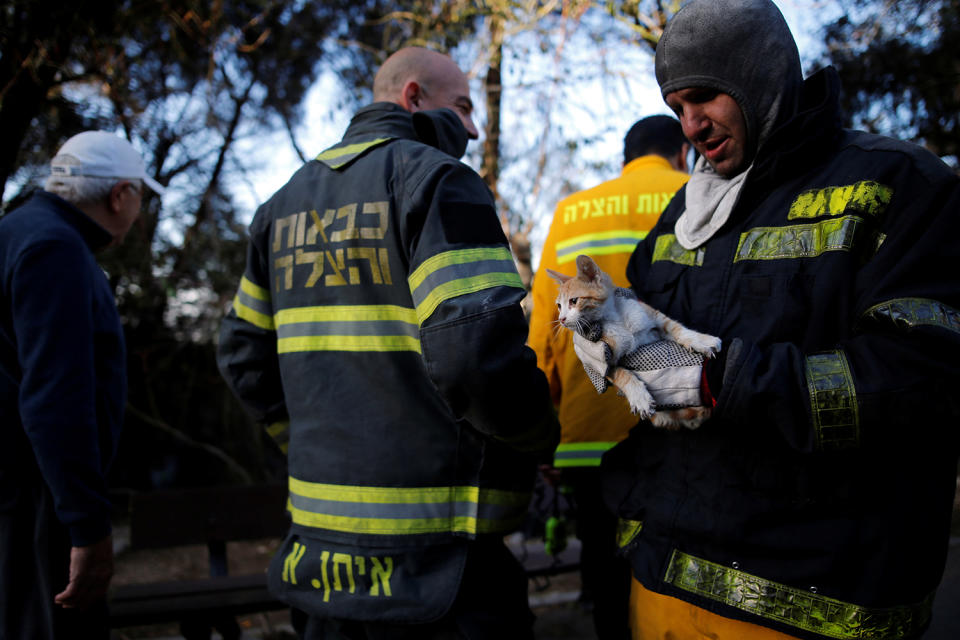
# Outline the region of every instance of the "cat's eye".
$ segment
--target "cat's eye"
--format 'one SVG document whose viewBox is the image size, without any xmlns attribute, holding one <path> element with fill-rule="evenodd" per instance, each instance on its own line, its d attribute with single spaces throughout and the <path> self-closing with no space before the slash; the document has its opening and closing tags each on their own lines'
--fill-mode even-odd
<svg viewBox="0 0 960 640">
<path fill-rule="evenodd" d="M 562 308 L 561 303 L 558 302 L 557 305 L 558 310 L 561 310 Z"/>
<path fill-rule="evenodd" d="M 575 305 L 577 304 L 578 298 L 576 297 L 572 298 L 569 301 L 571 305 Z"/>
</svg>

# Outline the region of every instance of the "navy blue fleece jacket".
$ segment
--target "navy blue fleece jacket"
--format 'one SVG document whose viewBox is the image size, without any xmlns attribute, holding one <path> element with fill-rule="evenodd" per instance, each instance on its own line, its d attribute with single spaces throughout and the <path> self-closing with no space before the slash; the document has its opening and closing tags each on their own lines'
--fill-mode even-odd
<svg viewBox="0 0 960 640">
<path fill-rule="evenodd" d="M 11 508 L 36 482 L 44 482 L 52 493 L 58 519 L 68 529 L 73 546 L 92 544 L 110 533 L 110 503 L 107 495 L 105 475 L 116 449 L 126 398 L 125 344 L 113 293 L 92 252 L 110 242 L 110 235 L 78 209 L 57 196 L 40 191 L 22 206 L 0 219 L 0 509 Z"/>
</svg>

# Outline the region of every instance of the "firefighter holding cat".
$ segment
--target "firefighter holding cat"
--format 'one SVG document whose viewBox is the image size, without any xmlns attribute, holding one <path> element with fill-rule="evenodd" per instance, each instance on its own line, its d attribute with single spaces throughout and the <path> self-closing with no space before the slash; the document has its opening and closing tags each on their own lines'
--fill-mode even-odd
<svg viewBox="0 0 960 640">
<path fill-rule="evenodd" d="M 705 389 L 716 399 L 713 418 L 695 430 L 666 431 L 643 422 L 603 458 L 604 496 L 624 523 L 623 549 L 632 566 L 631 622 L 634 638 L 809 638 L 906 640 L 920 637 L 930 620 L 934 594 L 944 567 L 956 480 L 960 363 L 960 178 L 937 158 L 918 146 L 840 127 L 837 72 L 828 67 L 804 79 L 795 42 L 779 10 L 769 0 L 693 0 L 669 21 L 656 51 L 656 74 L 663 95 L 701 156 L 690 179 L 631 258 L 626 274 L 639 297 L 692 329 L 722 337 L 724 349 L 703 367 L 649 366 L 638 372 L 656 398 L 685 392 L 687 405 L 701 405 Z M 577 338 L 576 347 L 584 360 L 602 368 L 596 344 Z"/>
<path fill-rule="evenodd" d="M 545 380 L 525 342 L 526 325 L 520 303 L 525 295 L 489 192 L 479 176 L 459 160 L 470 138 L 476 138 L 467 78 L 449 57 L 417 47 L 393 53 L 374 79 L 374 103 L 356 112 L 343 140 L 303 166 L 282 189 L 259 208 L 252 223 L 247 265 L 234 305 L 223 323 L 218 359 L 225 378 L 255 416 L 287 441 L 291 527 L 269 570 L 270 590 L 293 607 L 293 624 L 302 638 L 532 638 L 524 570 L 503 543 L 503 537 L 525 518 L 539 458 L 555 448 L 559 433 Z"/>
<path fill-rule="evenodd" d="M 636 244 L 647 234 L 678 188 L 687 181 L 686 156 L 689 146 L 676 119 L 662 114 L 641 119 L 625 135 L 622 175 L 592 188 L 572 194 L 558 203 L 543 249 L 532 289 L 533 302 L 528 343 L 537 354 L 538 366 L 546 373 L 561 425 L 561 442 L 554 456 L 553 467 L 561 471 L 561 483 L 570 487 L 577 509 L 575 529 L 581 544 L 582 599 L 592 602 L 595 627 L 599 640 L 626 637 L 629 574 L 623 560 L 617 556 L 615 541 L 616 518 L 603 508 L 599 495 L 599 466 L 602 453 L 624 438 L 636 421 L 624 399 L 611 393 L 598 397 L 574 352 L 570 332 L 557 330 L 557 283 L 547 275 L 546 268 L 574 275 L 576 255 L 588 254 L 613 277 L 617 286 L 626 287 L 625 266 Z"/>
</svg>

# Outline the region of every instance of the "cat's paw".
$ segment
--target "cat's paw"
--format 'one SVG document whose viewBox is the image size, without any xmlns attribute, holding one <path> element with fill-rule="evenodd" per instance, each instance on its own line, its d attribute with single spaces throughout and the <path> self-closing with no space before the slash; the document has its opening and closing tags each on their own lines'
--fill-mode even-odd
<svg viewBox="0 0 960 640">
<path fill-rule="evenodd" d="M 658 411 L 650 419 L 653 426 L 670 430 L 677 430 L 682 427 L 692 430 L 699 428 L 712 414 L 712 409 L 705 407 L 690 407 L 681 409 Z"/>
<path fill-rule="evenodd" d="M 722 343 L 721 339 L 710 335 L 692 332 L 682 345 L 688 349 L 701 354 L 707 358 L 713 358 L 719 353 L 722 347 Z"/>
<path fill-rule="evenodd" d="M 656 403 L 642 381 L 626 370 L 618 368 L 614 372 L 613 379 L 614 383 L 628 401 L 631 412 L 642 420 L 650 418 L 656 410 Z"/>
</svg>

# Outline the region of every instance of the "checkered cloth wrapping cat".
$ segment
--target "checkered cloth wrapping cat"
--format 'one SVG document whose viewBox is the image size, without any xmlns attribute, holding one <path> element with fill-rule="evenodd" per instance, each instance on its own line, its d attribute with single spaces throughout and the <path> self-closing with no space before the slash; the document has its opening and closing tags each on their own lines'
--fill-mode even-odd
<svg viewBox="0 0 960 640">
<path fill-rule="evenodd" d="M 591 341 L 602 340 L 609 349 L 607 361 L 617 364 L 605 376 L 584 363 L 584 368 L 600 394 L 607 390 L 608 378 L 626 398 L 633 413 L 659 427 L 674 428 L 683 426 L 694 430 L 710 416 L 712 409 L 708 407 L 682 407 L 658 406 L 644 383 L 634 372 L 686 365 L 701 365 L 705 357 L 713 357 L 721 348 L 721 339 L 690 330 L 648 305 L 638 300 L 631 290 L 615 287 L 610 276 L 601 270 L 594 260 L 584 254 L 576 258 L 577 276 L 570 276 L 547 269 L 548 274 L 560 283 L 558 296 L 559 324 L 578 333 Z"/>
</svg>

